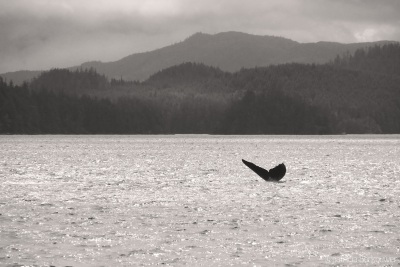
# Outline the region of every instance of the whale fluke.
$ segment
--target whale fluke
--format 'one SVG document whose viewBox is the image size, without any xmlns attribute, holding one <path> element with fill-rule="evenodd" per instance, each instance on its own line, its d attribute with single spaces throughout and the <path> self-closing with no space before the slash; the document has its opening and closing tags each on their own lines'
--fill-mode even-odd
<svg viewBox="0 0 400 267">
<path fill-rule="evenodd" d="M 253 171 L 262 178 L 266 181 L 273 182 L 277 182 L 283 178 L 286 173 L 286 166 L 282 163 L 271 169 L 269 171 L 263 168 L 258 166 L 251 162 L 242 159 L 242 162 Z"/>
</svg>

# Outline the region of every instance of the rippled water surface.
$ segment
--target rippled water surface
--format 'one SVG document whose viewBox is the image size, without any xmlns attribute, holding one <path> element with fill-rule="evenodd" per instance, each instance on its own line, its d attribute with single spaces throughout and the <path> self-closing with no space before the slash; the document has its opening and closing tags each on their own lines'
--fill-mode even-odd
<svg viewBox="0 0 400 267">
<path fill-rule="evenodd" d="M 367 266 L 400 266 L 400 136 L 337 136 L 333 137 L 259 136 L 246 137 L 174 136 L 0 136 L 0 266 L 145 266 L 149 265 L 194 266 Z M 269 168 L 284 161 L 288 169 L 282 183 L 266 183 L 240 162 L 243 158 Z"/>
</svg>

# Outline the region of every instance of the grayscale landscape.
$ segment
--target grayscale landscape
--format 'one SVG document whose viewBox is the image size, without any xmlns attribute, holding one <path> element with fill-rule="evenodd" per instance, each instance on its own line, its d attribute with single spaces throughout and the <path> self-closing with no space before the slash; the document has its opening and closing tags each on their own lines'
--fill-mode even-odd
<svg viewBox="0 0 400 267">
<path fill-rule="evenodd" d="M 201 0 L 28 0 L 0 1 L 0 267 L 190 266 L 400 266 L 400 0 L 270 0 Z"/>
</svg>

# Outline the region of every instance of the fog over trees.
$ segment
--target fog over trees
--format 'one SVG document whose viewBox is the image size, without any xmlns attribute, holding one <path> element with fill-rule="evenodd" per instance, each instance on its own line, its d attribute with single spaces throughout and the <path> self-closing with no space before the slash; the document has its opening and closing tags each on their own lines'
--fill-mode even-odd
<svg viewBox="0 0 400 267">
<path fill-rule="evenodd" d="M 109 79 L 92 68 L 73 71 L 65 69 L 54 69 L 43 73 L 29 83 L 18 85 L 0 78 L 0 133 L 5 134 L 163 134 L 184 133 L 235 134 L 330 134 L 353 133 L 400 133 L 400 44 L 386 44 L 365 49 L 359 49 L 355 53 L 338 56 L 329 63 L 320 65 L 291 63 L 264 67 L 243 69 L 232 73 L 198 63 L 185 63 L 168 68 L 154 74 L 145 81 L 126 81 L 122 79 Z"/>
</svg>

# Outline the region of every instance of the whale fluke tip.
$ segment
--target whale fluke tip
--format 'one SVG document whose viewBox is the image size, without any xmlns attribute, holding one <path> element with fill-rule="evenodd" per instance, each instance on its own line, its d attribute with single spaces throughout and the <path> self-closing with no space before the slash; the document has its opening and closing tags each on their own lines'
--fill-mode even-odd
<svg viewBox="0 0 400 267">
<path fill-rule="evenodd" d="M 285 176 L 286 172 L 286 167 L 284 163 L 282 163 L 273 168 L 269 170 L 267 170 L 254 164 L 254 163 L 242 159 L 242 162 L 253 171 L 262 178 L 266 181 L 274 182 L 278 182 L 279 181 Z"/>
</svg>

